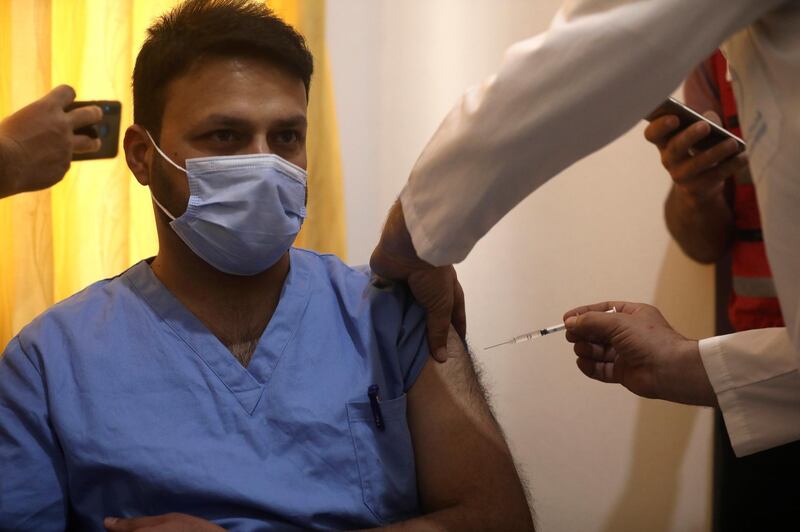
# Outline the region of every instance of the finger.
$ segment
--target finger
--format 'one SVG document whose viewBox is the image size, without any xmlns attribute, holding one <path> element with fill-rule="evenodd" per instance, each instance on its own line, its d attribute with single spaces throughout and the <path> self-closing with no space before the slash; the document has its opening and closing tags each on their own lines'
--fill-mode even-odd
<svg viewBox="0 0 800 532">
<path fill-rule="evenodd" d="M 644 132 L 645 139 L 654 144 L 660 148 L 664 147 L 669 139 L 680 124 L 678 117 L 674 115 L 666 115 L 653 120 L 646 128 Z"/>
<path fill-rule="evenodd" d="M 413 271 L 408 277 L 407 283 L 412 293 L 420 305 L 426 309 L 427 315 L 426 320 L 428 341 L 431 354 L 438 362 L 445 362 L 447 358 L 446 344 L 453 313 L 454 299 L 455 270 L 450 266 Z"/>
<path fill-rule="evenodd" d="M 575 344 L 576 343 L 583 341 L 583 338 L 582 338 L 576 334 L 569 330 L 565 330 L 565 338 L 567 342 Z"/>
<path fill-rule="evenodd" d="M 74 101 L 76 97 L 75 91 L 71 86 L 63 84 L 65 85 L 60 85 L 51 90 L 44 98 L 46 100 L 62 110 Z"/>
<path fill-rule="evenodd" d="M 676 182 L 683 184 L 690 181 L 700 174 L 720 163 L 735 156 L 740 150 L 739 145 L 734 139 L 728 139 L 690 158 L 683 163 L 678 174 L 688 176 L 682 179 L 676 179 Z"/>
<path fill-rule="evenodd" d="M 612 346 L 596 344 L 589 342 L 577 342 L 574 346 L 573 350 L 578 357 L 592 360 L 598 362 L 611 362 L 615 360 L 616 356 L 616 351 Z"/>
<path fill-rule="evenodd" d="M 723 126 L 721 118 L 716 112 L 712 110 L 707 111 L 702 114 L 706 118 L 710 120 L 719 126 Z"/>
<path fill-rule="evenodd" d="M 663 154 L 663 163 L 669 169 L 691 157 L 690 151 L 693 146 L 710 134 L 711 126 L 705 122 L 696 122 L 682 132 L 675 135 L 669 142 Z"/>
<path fill-rule="evenodd" d="M 373 273 L 370 280 L 371 284 L 376 288 L 380 290 L 389 290 L 393 288 L 394 282 L 379 275 Z"/>
<path fill-rule="evenodd" d="M 588 377 L 592 379 L 607 383 L 614 383 L 618 382 L 614 375 L 614 362 L 596 362 L 588 359 L 576 358 L 576 363 L 581 372 Z"/>
<path fill-rule="evenodd" d="M 102 119 L 103 113 L 100 107 L 92 105 L 93 106 L 85 106 L 74 109 L 67 113 L 67 119 L 72 129 L 74 130 L 97 123 Z"/>
<path fill-rule="evenodd" d="M 452 324 L 458 334 L 463 341 L 466 337 L 466 332 L 467 324 L 465 308 L 465 299 L 463 289 L 456 278 L 455 283 L 454 304 L 452 316 Z"/>
<path fill-rule="evenodd" d="M 607 301 L 605 302 L 598 303 L 577 307 L 572 309 L 566 312 L 563 317 L 564 321 L 566 322 L 568 318 L 582 314 L 592 311 L 597 311 L 604 312 L 612 308 L 613 306 L 612 302 Z"/>
<path fill-rule="evenodd" d="M 743 153 L 730 158 L 709 171 L 712 174 L 719 180 L 723 180 L 741 171 L 747 167 L 748 163 L 747 157 Z"/>
<path fill-rule="evenodd" d="M 446 346 L 451 314 L 449 309 L 433 312 L 429 310 L 426 322 L 428 332 L 427 336 L 430 350 L 433 357 L 439 362 L 446 362 L 448 358 Z"/>
<path fill-rule="evenodd" d="M 727 179 L 741 171 L 748 164 L 746 156 L 741 155 L 739 156 L 730 158 L 726 161 L 700 174 L 693 178 L 680 183 L 689 190 L 696 188 L 701 188 L 705 190 L 710 190 L 716 185 L 720 185 Z"/>
<path fill-rule="evenodd" d="M 578 338 L 580 342 L 589 342 L 604 345 L 611 344 L 614 337 L 627 322 L 630 316 L 620 313 L 608 313 L 595 311 L 591 311 L 577 316 L 569 317 L 565 322 L 568 331 L 572 333 L 571 337 Z"/>
<path fill-rule="evenodd" d="M 102 143 L 100 139 L 94 139 L 85 135 L 74 135 L 72 141 L 72 147 L 73 153 L 90 153 L 98 151 L 101 147 Z"/>
<path fill-rule="evenodd" d="M 446 286 L 447 276 L 442 276 L 440 271 L 429 271 L 415 272 L 410 275 L 407 282 L 412 293 L 419 303 L 425 308 L 427 313 L 426 317 L 427 337 L 431 355 L 439 362 L 447 362 L 447 352 L 446 345 L 453 312 L 453 292 L 447 292 Z M 439 285 L 433 291 L 431 287 L 435 285 Z"/>
<path fill-rule="evenodd" d="M 613 309 L 617 312 L 632 313 L 639 307 L 639 304 L 621 301 L 605 301 L 603 302 L 577 307 L 566 312 L 563 316 L 564 323 L 571 317 L 594 311 L 595 312 L 605 312 Z"/>
<path fill-rule="evenodd" d="M 103 523 L 105 528 L 111 532 L 123 532 L 134 531 L 144 527 L 155 526 L 163 523 L 165 519 L 164 516 L 143 516 L 145 517 L 129 518 L 106 517 Z"/>
</svg>

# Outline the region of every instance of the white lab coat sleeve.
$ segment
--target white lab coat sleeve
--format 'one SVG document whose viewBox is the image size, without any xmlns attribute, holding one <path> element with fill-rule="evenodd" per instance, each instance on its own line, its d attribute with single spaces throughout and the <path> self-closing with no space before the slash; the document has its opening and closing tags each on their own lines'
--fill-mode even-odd
<svg viewBox="0 0 800 532">
<path fill-rule="evenodd" d="M 731 34 L 787 0 L 661 0 L 607 2 L 578 2 L 573 11 L 563 11 L 548 31 L 510 47 L 498 73 L 465 93 L 446 117 L 419 158 L 400 197 L 406 222 L 418 256 L 437 266 L 462 261 L 478 240 L 520 201 L 558 172 L 626 132 L 681 83 L 687 73 Z"/>
<path fill-rule="evenodd" d="M 800 439 L 800 368 L 786 328 L 770 328 L 743 332 L 701 340 L 699 344 L 702 360 L 717 397 L 736 456 L 743 456 Z"/>
</svg>

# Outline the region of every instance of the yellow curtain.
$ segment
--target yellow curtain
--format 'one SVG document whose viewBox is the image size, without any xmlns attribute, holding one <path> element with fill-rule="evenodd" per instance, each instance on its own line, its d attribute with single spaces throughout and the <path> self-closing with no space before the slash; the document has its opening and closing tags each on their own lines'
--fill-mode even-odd
<svg viewBox="0 0 800 532">
<path fill-rule="evenodd" d="M 325 37 L 325 0 L 272 0 L 267 3 L 279 16 L 299 30 L 305 37 L 315 59 L 315 71 L 311 88 L 308 113 L 309 124 L 308 149 L 309 190 L 308 215 L 297 241 L 297 246 L 335 254 L 346 261 L 343 183 L 339 139 L 336 117 L 333 85 Z"/>
<path fill-rule="evenodd" d="M 0 200 L 0 348 L 29 321 L 52 304 L 75 293 L 96 280 L 116 275 L 132 264 L 157 252 L 157 241 L 148 189 L 139 185 L 128 171 L 121 148 L 116 159 L 75 163 L 63 181 L 50 190 L 16 196 Z M 130 78 L 137 53 L 152 20 L 177 4 L 178 0 L 0 0 L 0 118 L 41 96 L 58 83 L 67 83 L 74 86 L 80 99 L 115 99 L 123 102 L 122 130 L 132 122 Z M 266 2 L 274 11 L 304 34 L 315 57 L 316 69 L 309 108 L 309 215 L 296 245 L 346 256 L 341 165 L 332 86 L 325 43 L 325 0 L 278 0 Z"/>
</svg>

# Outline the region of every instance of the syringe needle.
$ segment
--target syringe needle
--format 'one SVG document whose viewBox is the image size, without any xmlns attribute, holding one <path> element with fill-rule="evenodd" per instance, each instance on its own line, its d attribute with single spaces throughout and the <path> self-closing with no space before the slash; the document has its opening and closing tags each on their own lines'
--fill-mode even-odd
<svg viewBox="0 0 800 532">
<path fill-rule="evenodd" d="M 528 333 L 514 337 L 504 342 L 497 344 L 484 348 L 486 350 L 505 345 L 521 343 L 526 342 L 543 335 L 542 329 L 536 331 L 532 331 Z"/>
<path fill-rule="evenodd" d="M 508 341 L 497 344 L 483 348 L 486 350 L 492 349 L 497 347 L 514 343 L 514 341 L 513 339 Z"/>
</svg>

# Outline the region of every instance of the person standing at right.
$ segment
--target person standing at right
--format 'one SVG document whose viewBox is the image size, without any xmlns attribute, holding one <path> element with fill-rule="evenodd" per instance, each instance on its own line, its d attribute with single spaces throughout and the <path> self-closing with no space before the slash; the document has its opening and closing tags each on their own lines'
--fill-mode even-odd
<svg viewBox="0 0 800 532">
<path fill-rule="evenodd" d="M 463 260 L 481 237 L 524 198 L 568 166 L 621 135 L 662 102 L 701 60 L 721 45 L 728 58 L 760 209 L 767 252 L 786 325 L 697 340 L 684 339 L 652 306 L 614 300 L 584 306 L 565 312 L 566 338 L 575 345 L 579 368 L 591 379 L 621 384 L 641 396 L 721 409 L 737 456 L 744 456 L 800 439 L 800 192 L 798 139 L 800 135 L 800 3 L 796 0 L 568 0 L 548 31 L 511 46 L 497 74 L 465 92 L 428 143 L 390 213 L 369 264 L 380 279 L 406 283 L 427 312 L 428 338 L 435 359 L 446 361 L 445 337 L 451 322 L 460 334 L 466 334 L 464 299 L 452 265 Z M 576 248 L 575 257 L 590 257 Z M 603 313 L 614 306 L 620 313 Z"/>
<path fill-rule="evenodd" d="M 665 204 L 665 217 L 668 230 L 687 256 L 700 263 L 717 263 L 721 287 L 728 287 L 728 321 L 733 330 L 717 330 L 718 334 L 772 327 L 784 327 L 784 322 L 766 254 L 754 186 L 745 155 L 737 155 L 734 144 L 699 151 L 693 147 L 711 131 L 707 124 L 697 123 L 676 135 L 677 117 L 665 116 L 652 122 L 645 131 L 645 137 L 659 149 L 663 166 L 674 180 Z M 800 442 L 795 442 L 739 459 L 734 454 L 721 414 L 717 413 L 715 443 L 714 529 L 720 531 L 744 529 L 753 530 L 771 523 L 784 526 L 798 521 L 787 486 L 800 475 Z M 684 85 L 684 98 L 688 106 L 704 114 L 738 136 L 742 136 L 735 99 L 728 77 L 728 62 L 719 50 L 691 72 Z"/>
</svg>

